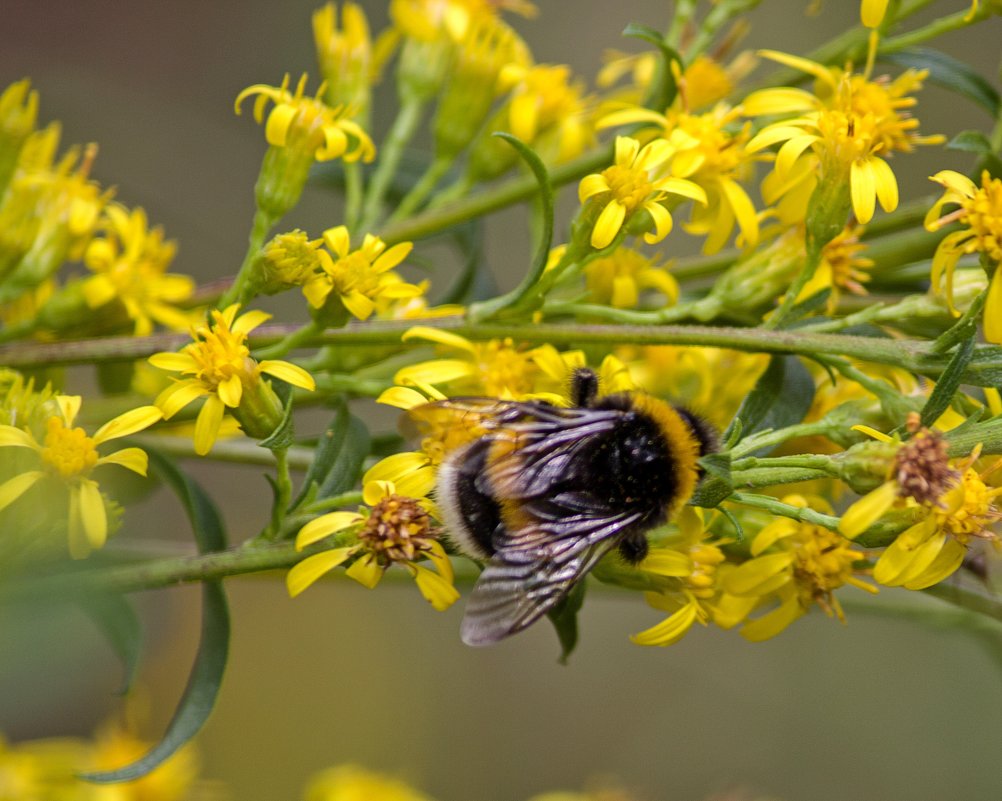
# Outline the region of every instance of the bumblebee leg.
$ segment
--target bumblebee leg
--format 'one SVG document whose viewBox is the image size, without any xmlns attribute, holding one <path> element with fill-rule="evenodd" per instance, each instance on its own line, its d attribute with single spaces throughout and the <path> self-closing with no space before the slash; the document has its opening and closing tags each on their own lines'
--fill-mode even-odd
<svg viewBox="0 0 1002 801">
<path fill-rule="evenodd" d="M 588 408 L 593 405 L 598 395 L 599 382 L 597 374 L 591 368 L 583 367 L 575 370 L 571 377 L 570 397 L 573 406 Z"/>
</svg>

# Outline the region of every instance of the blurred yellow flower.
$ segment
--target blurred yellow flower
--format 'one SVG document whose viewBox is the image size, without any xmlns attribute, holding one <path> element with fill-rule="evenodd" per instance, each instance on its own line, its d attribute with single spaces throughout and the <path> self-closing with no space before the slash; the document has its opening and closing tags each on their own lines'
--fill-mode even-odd
<svg viewBox="0 0 1002 801">
<path fill-rule="evenodd" d="M 1002 264 L 1002 180 L 991 177 L 987 171 L 982 172 L 980 188 L 966 176 L 951 170 L 943 170 L 930 178 L 945 187 L 946 191 L 930 209 L 925 218 L 925 227 L 932 232 L 955 221 L 964 227 L 947 235 L 940 241 L 933 258 L 931 276 L 932 289 L 937 292 L 944 291 L 949 307 L 957 314 L 953 306 L 953 274 L 961 255 L 979 253 L 995 264 L 983 313 L 984 337 L 991 343 L 1002 344 L 1002 281 L 999 277 L 998 265 Z M 942 207 L 947 204 L 955 204 L 958 208 L 944 215 Z"/>
<path fill-rule="evenodd" d="M 133 322 L 135 336 L 147 336 L 152 332 L 155 322 L 175 330 L 186 330 L 190 323 L 189 316 L 175 306 L 191 297 L 195 286 L 194 280 L 187 276 L 166 273 L 177 249 L 173 241 L 164 241 L 162 227 L 149 228 L 145 211 L 139 207 L 129 211 L 114 202 L 105 207 L 102 225 L 106 233 L 91 240 L 84 254 L 84 263 L 94 274 L 83 282 L 83 293 L 89 307 L 96 310 L 117 299 Z"/>
<path fill-rule="evenodd" d="M 130 435 L 149 427 L 161 419 L 161 410 L 154 406 L 140 407 L 120 415 L 99 428 L 93 436 L 88 436 L 83 428 L 72 426 L 81 406 L 81 396 L 56 396 L 59 413 L 48 417 L 45 422 L 46 434 L 41 444 L 30 430 L 10 425 L 0 425 L 0 447 L 18 447 L 33 450 L 39 459 L 39 469 L 23 472 L 0 484 L 0 511 L 17 500 L 39 481 L 46 479 L 62 485 L 68 493 L 68 533 L 70 554 L 74 559 L 85 558 L 92 550 L 102 547 L 108 535 L 108 522 L 105 504 L 98 483 L 89 477 L 95 468 L 115 463 L 145 477 L 148 463 L 146 452 L 132 446 L 100 457 L 98 447 L 108 441 Z"/>
<path fill-rule="evenodd" d="M 319 162 L 341 157 L 348 162 L 360 160 L 368 162 L 375 158 L 375 147 L 364 128 L 348 118 L 354 111 L 345 106 L 332 108 L 319 99 L 325 87 L 321 86 L 316 97 L 305 97 L 306 74 L 301 76 L 294 93 L 289 90 L 289 75 L 286 74 L 280 87 L 260 84 L 248 87 L 237 95 L 234 107 L 237 114 L 241 114 L 241 103 L 248 97 L 257 95 L 253 108 L 254 119 L 260 124 L 264 121 L 264 111 L 269 101 L 275 104 L 265 122 L 265 135 L 269 144 L 276 147 L 291 148 L 305 152 Z"/>
</svg>

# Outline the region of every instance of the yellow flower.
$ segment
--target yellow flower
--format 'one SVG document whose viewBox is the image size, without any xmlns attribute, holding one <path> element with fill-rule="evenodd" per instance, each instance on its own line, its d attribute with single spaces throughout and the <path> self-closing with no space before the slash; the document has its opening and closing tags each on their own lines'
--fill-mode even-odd
<svg viewBox="0 0 1002 801">
<path fill-rule="evenodd" d="M 560 353 L 553 346 L 545 345 L 530 349 L 519 348 L 511 339 L 475 343 L 451 332 L 419 326 L 404 333 L 404 341 L 423 339 L 437 344 L 457 353 L 458 358 L 437 359 L 408 366 L 398 371 L 394 379 L 395 383 L 410 387 L 447 386 L 450 394 L 474 395 L 513 400 L 538 398 L 562 404 L 570 370 L 585 364 L 582 352 Z"/>
<path fill-rule="evenodd" d="M 297 535 L 296 548 L 300 550 L 332 535 L 344 532 L 357 535 L 357 542 L 309 556 L 291 568 L 287 576 L 287 587 L 291 597 L 295 597 L 329 571 L 350 559 L 355 559 L 345 572 L 348 576 L 370 589 L 376 586 L 387 569 L 394 564 L 400 564 L 413 577 L 422 595 L 439 611 L 444 611 L 460 597 L 453 585 L 452 565 L 437 537 L 429 513 L 435 508 L 427 496 L 433 485 L 433 478 L 426 475 L 413 477 L 399 488 L 394 482 L 371 478 L 387 470 L 378 463 L 364 478 L 363 499 L 367 505 L 358 512 L 337 511 L 323 515 L 306 524 Z M 434 567 L 433 571 L 417 563 L 417 559 L 428 559 Z M 405 486 L 414 494 L 402 493 Z"/>
<path fill-rule="evenodd" d="M 24 79 L 8 85 L 0 95 L 0 198 L 5 189 L 17 162 L 19 153 L 25 141 L 34 129 L 37 117 L 38 103 L 38 92 L 30 88 L 30 80 Z"/>
<path fill-rule="evenodd" d="M 255 281 L 258 291 L 263 294 L 274 294 L 296 286 L 304 286 L 322 267 L 319 252 L 324 243 L 323 239 L 310 239 L 306 233 L 298 229 L 277 235 L 265 245 Z"/>
<path fill-rule="evenodd" d="M 196 453 L 203 455 L 209 452 L 218 434 L 225 410 L 232 410 L 245 432 L 252 436 L 263 438 L 273 432 L 282 419 L 282 405 L 268 384 L 260 378 L 265 373 L 295 386 L 312 391 L 316 383 L 308 372 L 288 362 L 277 360 L 254 361 L 245 342 L 248 334 L 272 316 L 262 311 L 251 311 L 237 317 L 238 305 L 234 304 L 222 311 L 212 311 L 213 325 L 201 324 L 192 329 L 193 342 L 178 352 L 161 352 L 150 357 L 149 362 L 160 369 L 193 377 L 178 379 L 158 396 L 155 402 L 167 420 L 199 397 L 207 398 L 195 421 L 194 444 Z"/>
<path fill-rule="evenodd" d="M 984 539 L 998 542 L 999 536 L 987 528 L 1002 518 L 1002 514 L 995 508 L 994 499 L 1002 492 L 1002 488 L 990 488 L 985 481 L 986 473 L 980 474 L 971 466 L 978 456 L 981 448 L 977 448 L 970 456 L 955 466 L 954 479 L 947 488 L 937 487 L 936 496 L 924 502 L 929 512 L 924 519 L 902 532 L 883 552 L 874 567 L 874 579 L 887 586 L 902 586 L 908 589 L 918 590 L 935 584 L 949 576 L 959 568 L 973 539 Z"/>
<path fill-rule="evenodd" d="M 149 228 L 144 210 L 138 207 L 130 212 L 120 205 L 112 203 L 105 208 L 105 218 L 102 224 L 106 231 L 105 236 L 92 239 L 84 253 L 84 264 L 95 274 L 83 282 L 83 293 L 90 309 L 97 309 L 117 299 L 135 324 L 135 336 L 148 336 L 156 322 L 175 330 L 184 330 L 190 325 L 188 315 L 173 306 L 188 299 L 194 291 L 194 281 L 188 276 L 166 274 L 177 249 L 174 241 L 164 242 L 162 227 Z"/>
<path fill-rule="evenodd" d="M 329 107 L 319 99 L 324 87 L 313 98 L 305 96 L 306 74 L 301 77 L 294 93 L 289 91 L 289 75 L 286 74 L 280 87 L 265 85 L 253 85 L 240 92 L 235 101 L 235 112 L 240 115 L 242 100 L 257 94 L 253 108 L 254 119 L 260 124 L 264 119 L 264 111 L 269 101 L 275 104 L 264 123 L 267 142 L 274 147 L 291 148 L 307 153 L 314 159 L 321 162 L 341 157 L 348 162 L 360 160 L 371 162 L 375 156 L 375 147 L 368 135 L 361 126 L 347 118 L 353 111 L 347 107 Z"/>
<path fill-rule="evenodd" d="M 965 254 L 980 253 L 996 265 L 1002 264 L 1002 180 L 990 177 L 987 171 L 982 172 L 980 188 L 962 174 L 945 169 L 930 178 L 945 187 L 945 193 L 930 209 L 925 218 L 925 227 L 932 232 L 955 221 L 965 227 L 946 235 L 938 245 L 932 261 L 931 281 L 933 290 L 939 292 L 945 279 L 945 295 L 951 310 L 957 313 L 953 306 L 953 276 L 959 258 Z M 997 344 L 1002 343 L 1002 281 L 997 268 L 993 271 L 983 315 L 984 334 L 988 341 Z M 945 204 L 956 204 L 958 208 L 943 216 L 942 210 Z"/>
<path fill-rule="evenodd" d="M 629 223 L 636 213 L 642 210 L 649 214 L 654 226 L 654 233 L 644 233 L 644 240 L 650 244 L 661 241 L 672 229 L 672 216 L 662 202 L 668 199 L 669 193 L 692 199 L 704 204 L 708 201 L 704 190 L 690 181 L 672 177 L 657 177 L 671 154 L 670 144 L 663 140 L 656 140 L 642 147 L 638 141 L 630 137 L 618 136 L 615 145 L 615 164 L 599 173 L 585 176 L 579 187 L 579 200 L 583 203 L 593 198 L 596 205 L 601 207 L 590 238 L 591 247 L 602 249 L 611 244 L 623 227 Z"/>
<path fill-rule="evenodd" d="M 198 754 L 190 741 L 182 747 L 148 774 L 136 780 L 105 786 L 109 790 L 113 788 L 115 792 L 101 797 L 100 801 L 181 801 L 202 796 L 191 793 L 195 789 L 199 766 Z M 127 709 L 122 721 L 112 720 L 97 730 L 91 748 L 90 764 L 78 766 L 82 769 L 100 771 L 114 770 L 137 760 L 148 752 L 154 744 L 142 738 L 133 729 L 132 716 Z"/>
<path fill-rule="evenodd" d="M 56 163 L 55 156 L 60 140 L 60 127 L 55 123 L 29 136 L 20 153 L 18 165 L 4 198 L 4 237 L 11 235 L 10 227 L 22 218 L 30 223 L 22 233 L 27 235 L 20 244 L 16 268 L 4 278 L 6 292 L 17 289 L 23 290 L 36 286 L 51 276 L 65 261 L 80 259 L 97 226 L 103 209 L 112 197 L 113 190 L 102 191 L 100 185 L 88 178 L 98 151 L 94 143 L 84 148 L 72 147 Z M 0 273 L 10 267 L 0 254 Z"/>
<path fill-rule="evenodd" d="M 847 228 L 823 247 L 821 261 L 815 274 L 801 291 L 798 300 L 806 299 L 825 289 L 831 289 L 827 304 L 827 312 L 834 315 L 843 291 L 856 295 L 866 295 L 867 291 L 864 285 L 870 278 L 869 270 L 873 268 L 874 260 L 858 256 L 868 246 L 859 240 L 863 230 L 859 227 Z"/>
<path fill-rule="evenodd" d="M 650 346 L 637 350 L 623 350 L 620 355 L 627 363 L 634 382 L 648 392 L 662 397 L 684 398 L 687 407 L 708 420 L 722 430 L 726 427 L 768 363 L 768 356 L 714 348 L 671 346 Z M 721 376 L 726 376 L 726 381 L 721 381 Z"/>
<path fill-rule="evenodd" d="M 43 478 L 63 484 L 69 495 L 68 535 L 70 556 L 81 559 L 103 545 L 107 537 L 108 525 L 105 504 L 98 483 L 89 477 L 94 468 L 109 464 L 116 464 L 145 476 L 147 467 L 147 454 L 139 448 L 126 448 L 100 457 L 98 447 L 108 441 L 133 434 L 146 428 L 162 418 L 161 410 L 154 406 L 139 407 L 115 418 L 104 425 L 92 436 L 73 424 L 81 405 L 80 396 L 56 396 L 60 413 L 51 416 L 45 421 L 46 435 L 40 444 L 30 431 L 10 425 L 0 425 L 0 447 L 18 447 L 30 449 L 36 453 L 40 462 L 39 469 L 23 472 L 0 485 L 0 509 L 7 507 Z"/>
<path fill-rule="evenodd" d="M 780 517 L 762 528 L 755 536 L 751 545 L 752 558 L 740 565 L 726 576 L 724 584 L 727 591 L 737 596 L 758 599 L 774 597 L 780 604 L 742 627 L 741 634 L 752 642 L 772 638 L 816 604 L 829 616 L 845 622 L 843 611 L 834 591 L 847 584 L 874 594 L 878 589 L 857 577 L 865 572 L 855 566 L 867 557 L 864 552 L 853 548 L 852 543 L 836 533 L 813 523 Z M 792 495 L 784 497 L 782 502 L 801 508 L 811 508 L 830 514 L 831 510 L 825 500 Z"/>
<path fill-rule="evenodd" d="M 703 205 L 694 207 L 686 230 L 696 235 L 708 235 L 703 250 L 708 253 L 716 252 L 728 241 L 736 221 L 746 246 L 754 246 L 758 241 L 759 227 L 754 205 L 739 182 L 751 178 L 753 162 L 762 158 L 749 152 L 750 124 L 736 125 L 742 109 L 732 109 L 721 102 L 712 111 L 697 115 L 671 108 L 664 114 L 637 107 L 624 109 L 608 115 L 600 121 L 599 127 L 638 123 L 653 124 L 662 129 L 662 136 L 668 143 L 667 168 L 672 176 L 690 180 L 705 191 L 707 199 Z"/>
<path fill-rule="evenodd" d="M 910 94 L 921 88 L 926 71 L 909 70 L 894 80 L 874 80 L 775 51 L 761 51 L 764 56 L 814 76 L 817 80 L 817 94 L 788 86 L 751 93 L 741 106 L 749 116 L 798 114 L 802 116 L 766 125 L 747 146 L 752 152 L 784 142 L 777 155 L 774 171 L 762 184 L 763 197 L 770 203 L 789 195 L 793 203 L 780 211 L 781 218 L 788 222 L 787 214 L 802 220 L 807 198 L 817 181 L 848 181 L 856 219 L 865 225 L 872 218 L 877 199 L 886 212 L 897 208 L 898 192 L 895 176 L 885 158 L 896 152 L 911 152 L 916 145 L 942 143 L 943 136 L 920 136 L 917 132 L 919 122 L 906 111 L 917 103 Z"/>
<path fill-rule="evenodd" d="M 677 281 L 663 266 L 655 265 L 650 258 L 635 250 L 621 246 L 609 255 L 589 262 L 585 268 L 586 284 L 593 302 L 610 305 L 615 308 L 636 308 L 640 301 L 640 294 L 645 290 L 656 290 L 664 296 L 663 306 L 672 305 L 677 301 L 679 293 Z"/>
<path fill-rule="evenodd" d="M 342 4 L 339 29 L 337 8 L 334 2 L 328 2 L 312 14 L 312 25 L 318 61 L 326 90 L 325 98 L 330 107 L 349 107 L 363 120 L 367 119 L 371 100 L 370 88 L 377 78 L 383 62 L 390 54 L 385 47 L 377 45 L 374 53 L 367 18 L 360 4 L 348 1 Z"/>
<path fill-rule="evenodd" d="M 703 510 L 685 506 L 676 519 L 680 535 L 677 541 L 651 548 L 644 560 L 638 566 L 639 570 L 667 580 L 668 584 L 662 592 L 645 592 L 645 599 L 652 607 L 670 613 L 665 620 L 631 637 L 635 644 L 664 647 L 676 643 L 697 623 L 705 626 L 711 621 L 723 628 L 731 628 L 745 618 L 754 606 L 756 598 L 743 599 L 723 591 L 722 581 L 733 567 L 725 562 L 726 558 L 718 543 L 708 542 Z"/>
<path fill-rule="evenodd" d="M 888 4 L 888 0 L 862 0 L 860 11 L 861 21 L 864 26 L 871 28 L 875 28 L 879 26 L 883 20 Z"/>
<path fill-rule="evenodd" d="M 341 765 L 318 772 L 310 780 L 306 788 L 304 797 L 305 801 L 432 801 L 429 797 L 415 790 L 400 780 L 392 778 L 351 765 Z"/>
<path fill-rule="evenodd" d="M 871 28 L 877 28 L 883 21 L 888 5 L 888 0 L 861 0 L 860 13 L 861 21 L 864 26 Z M 977 11 L 979 0 L 972 0 L 971 6 L 967 16 L 968 19 Z"/>
<path fill-rule="evenodd" d="M 889 479 L 849 507 L 841 518 L 840 529 L 850 539 L 858 536 L 894 506 L 921 507 L 926 513 L 921 520 L 897 536 L 881 555 L 874 569 L 874 579 L 885 585 L 921 589 L 941 581 L 959 568 L 973 538 L 998 541 L 998 536 L 988 528 L 1002 517 L 993 499 L 1002 492 L 1002 488 L 990 488 L 984 478 L 999 465 L 980 475 L 972 466 L 982 451 L 979 445 L 963 461 L 948 460 L 946 442 L 938 432 L 918 427 L 914 420 L 909 420 L 912 438 L 897 447 Z M 864 426 L 855 428 L 885 443 L 896 443 L 891 437 Z M 998 398 L 992 393 L 987 396 L 990 405 L 997 406 Z"/>
<path fill-rule="evenodd" d="M 499 176 L 515 164 L 517 157 L 511 146 L 491 135 L 495 130 L 508 131 L 528 144 L 548 163 L 563 163 L 576 157 L 595 142 L 589 98 L 585 96 L 584 86 L 566 65 L 526 65 L 517 60 L 502 69 L 498 83 L 501 90 L 508 90 L 508 99 L 488 120 L 474 143 L 470 157 L 469 177 L 475 180 L 489 180 Z"/>
<path fill-rule="evenodd" d="M 376 302 L 382 299 L 399 299 L 412 298 L 421 294 L 421 287 L 404 282 L 391 271 L 408 256 L 413 246 L 411 242 L 401 242 L 389 248 L 379 237 L 367 234 L 360 249 L 352 251 L 347 226 L 338 226 L 324 232 L 323 239 L 328 249 L 336 256 L 336 260 L 325 250 L 318 251 L 320 269 L 303 285 L 303 293 L 312 307 L 322 308 L 332 293 L 352 315 L 363 320 L 368 318 L 376 308 Z"/>
<path fill-rule="evenodd" d="M 389 12 L 394 25 L 408 37 L 424 41 L 430 41 L 446 36 L 454 42 L 462 41 L 473 23 L 481 18 L 497 18 L 499 10 L 509 10 L 530 17 L 537 13 L 535 5 L 527 0 L 391 0 Z"/>
</svg>

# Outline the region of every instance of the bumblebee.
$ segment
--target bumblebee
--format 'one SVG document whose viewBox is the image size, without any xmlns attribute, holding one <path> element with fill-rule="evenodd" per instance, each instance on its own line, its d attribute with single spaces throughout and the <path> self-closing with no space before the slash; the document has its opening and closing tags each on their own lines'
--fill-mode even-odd
<svg viewBox="0 0 1002 801">
<path fill-rule="evenodd" d="M 542 401 L 515 402 L 484 398 L 456 398 L 426 404 L 410 412 L 418 425 L 459 426 L 467 441 L 448 453 L 438 469 L 435 492 L 448 537 L 457 550 L 486 564 L 466 604 L 460 636 L 467 645 L 490 645 L 526 628 L 555 606 L 605 554 L 616 547 L 627 562 L 638 564 L 647 553 L 646 532 L 665 522 L 692 494 L 700 475 L 697 459 L 717 447 L 717 435 L 711 425 L 688 411 L 642 393 L 622 393 L 598 397 L 598 378 L 591 369 L 577 369 L 571 379 L 572 408 L 561 408 Z"/>
</svg>

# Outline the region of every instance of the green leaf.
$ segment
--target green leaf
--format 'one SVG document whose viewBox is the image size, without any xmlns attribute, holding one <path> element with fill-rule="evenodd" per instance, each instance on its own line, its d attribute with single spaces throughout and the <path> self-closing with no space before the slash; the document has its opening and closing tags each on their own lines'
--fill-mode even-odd
<svg viewBox="0 0 1002 801">
<path fill-rule="evenodd" d="M 575 583 L 565 597 L 555 606 L 548 611 L 547 616 L 554 626 L 561 646 L 561 654 L 558 660 L 561 664 L 566 665 L 570 656 L 575 649 L 578 641 L 579 635 L 577 620 L 578 613 L 582 607 L 586 591 L 586 582 L 582 580 Z"/>
<path fill-rule="evenodd" d="M 732 493 L 733 489 L 730 466 L 731 462 L 730 453 L 724 452 L 705 454 L 699 461 L 699 465 L 704 470 L 704 475 L 689 501 L 691 505 L 707 508 L 716 507 Z"/>
<path fill-rule="evenodd" d="M 983 132 L 976 130 L 965 130 L 956 135 L 945 147 L 949 149 L 975 153 L 980 155 L 993 154 L 993 150 L 990 142 Z"/>
<path fill-rule="evenodd" d="M 921 422 L 923 426 L 931 427 L 950 405 L 954 395 L 962 382 L 964 372 L 974 353 L 975 342 L 973 336 L 963 342 L 950 359 L 946 369 L 940 376 L 921 413 Z"/>
<path fill-rule="evenodd" d="M 996 89 L 982 76 L 966 63 L 935 49 L 922 47 L 906 48 L 898 53 L 882 55 L 880 60 L 912 68 L 929 70 L 929 80 L 949 90 L 966 97 L 985 109 L 994 117 L 998 115 L 1000 107 L 1000 96 Z"/>
<path fill-rule="evenodd" d="M 80 774 L 82 779 L 101 784 L 135 780 L 150 773 L 196 735 L 207 719 L 215 703 L 226 665 L 230 632 L 230 619 L 222 583 L 216 580 L 202 582 L 203 601 L 201 634 L 198 650 L 187 685 L 175 713 L 159 743 L 137 761 L 114 770 Z M 181 500 L 191 522 L 200 554 L 226 548 L 224 528 L 217 509 L 203 489 L 162 455 L 150 450 L 150 465 L 172 488 Z"/>
<path fill-rule="evenodd" d="M 138 671 L 142 649 L 142 626 L 133 606 L 123 595 L 98 594 L 86 596 L 81 603 L 84 610 L 100 629 L 122 662 L 123 666 L 123 682 L 117 694 L 125 695 L 132 686 Z"/>
<path fill-rule="evenodd" d="M 513 147 L 530 168 L 538 184 L 539 192 L 537 199 L 539 216 L 534 225 L 538 238 L 531 266 L 527 274 L 515 289 L 499 297 L 469 306 L 468 319 L 474 322 L 485 320 L 512 306 L 516 305 L 530 297 L 543 274 L 548 261 L 552 242 L 554 218 L 554 193 L 547 169 L 537 153 L 515 136 L 504 132 L 494 132 L 493 136 L 503 139 Z"/>
<path fill-rule="evenodd" d="M 292 415 L 293 395 L 289 385 L 275 379 L 276 392 L 283 402 L 283 416 L 278 426 L 269 436 L 258 443 L 261 447 L 273 450 L 281 450 L 288 449 L 294 442 L 295 433 Z"/>
<path fill-rule="evenodd" d="M 299 495 L 292 503 L 290 508 L 295 509 L 302 503 L 311 485 L 320 486 L 336 462 L 345 438 L 350 417 L 346 401 L 342 398 L 338 398 L 334 403 L 335 413 L 333 419 L 319 438 L 315 447 L 314 456 L 306 475 Z"/>
<path fill-rule="evenodd" d="M 630 23 L 623 31 L 623 37 L 640 39 L 657 47 L 662 57 L 656 76 L 648 90 L 648 94 L 644 102 L 645 107 L 662 112 L 670 106 L 676 97 L 678 89 L 671 67 L 672 62 L 678 62 L 680 69 L 683 63 L 680 54 L 668 45 L 663 35 L 655 29 L 638 23 Z"/>
<path fill-rule="evenodd" d="M 768 367 L 760 377 L 755 386 L 743 402 L 734 419 L 741 421 L 743 438 L 763 430 L 784 428 L 801 422 L 809 410 L 814 397 L 815 385 L 813 377 L 798 357 L 790 355 L 773 355 Z M 721 439 L 728 441 L 736 421 L 732 422 Z"/>
<path fill-rule="evenodd" d="M 371 450 L 371 440 L 367 427 L 357 418 L 351 415 L 343 398 L 336 402 L 334 417 L 317 442 L 313 459 L 299 495 L 291 505 L 291 509 L 298 508 L 309 496 L 313 499 L 329 497 L 340 494 L 352 488 L 356 483 L 364 460 Z"/>
</svg>

